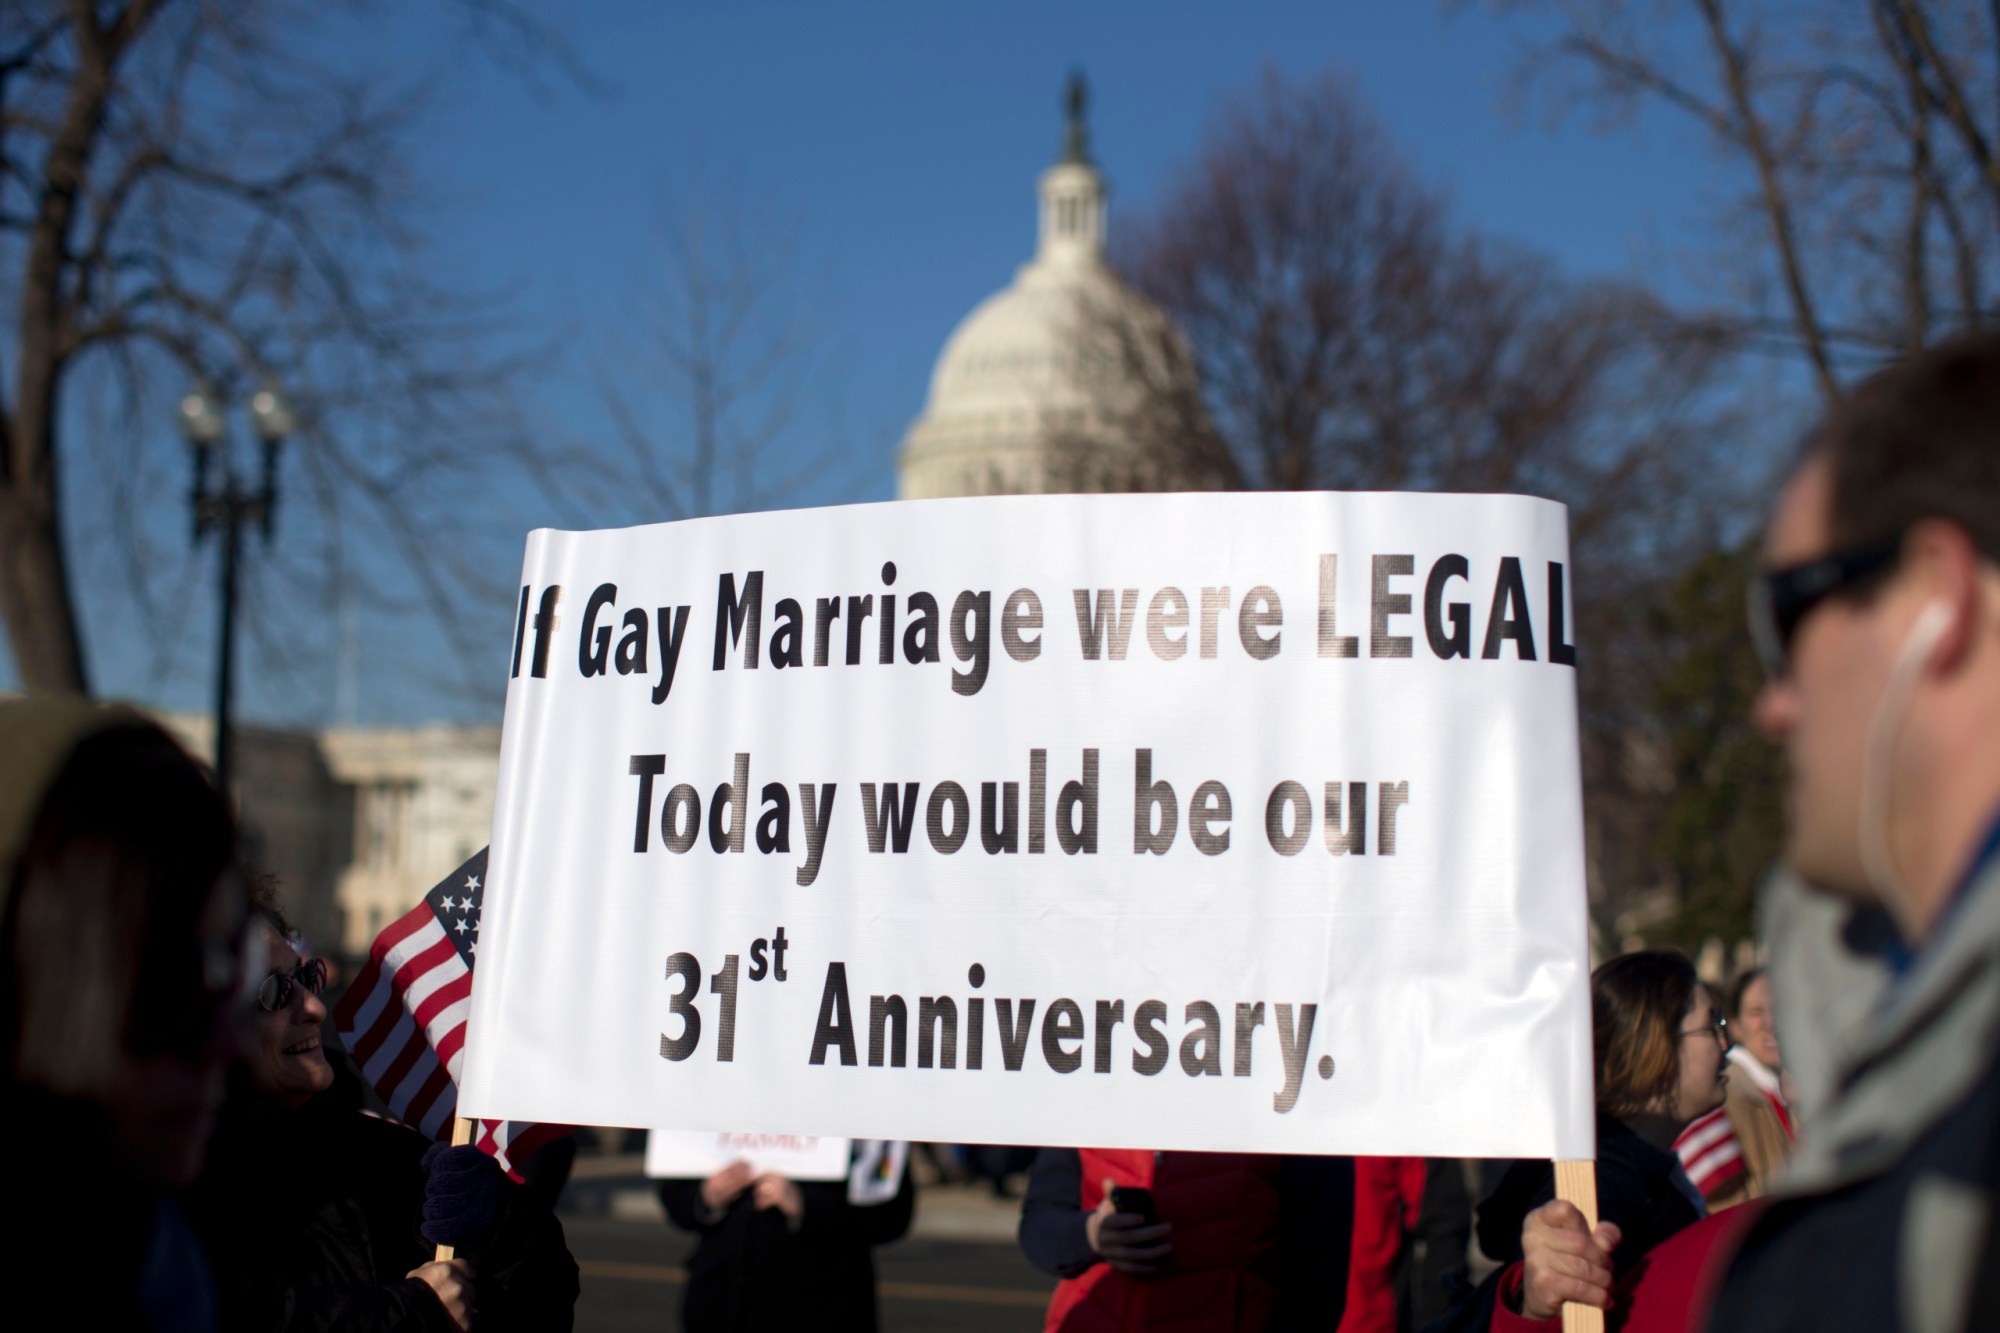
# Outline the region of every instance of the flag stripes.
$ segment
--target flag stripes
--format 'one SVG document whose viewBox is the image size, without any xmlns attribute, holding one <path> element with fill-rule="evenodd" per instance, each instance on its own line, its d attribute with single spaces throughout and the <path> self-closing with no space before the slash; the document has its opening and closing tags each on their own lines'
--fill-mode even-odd
<svg viewBox="0 0 2000 1333">
<path fill-rule="evenodd" d="M 335 1009 L 335 1029 L 394 1116 L 436 1140 L 448 1140 L 456 1111 L 456 1084 L 462 1063 L 487 854 L 484 848 L 378 935 L 363 966 Z M 518 1178 L 518 1166 L 541 1145 L 570 1131 L 570 1127 L 480 1120 L 473 1141 Z"/>
</svg>

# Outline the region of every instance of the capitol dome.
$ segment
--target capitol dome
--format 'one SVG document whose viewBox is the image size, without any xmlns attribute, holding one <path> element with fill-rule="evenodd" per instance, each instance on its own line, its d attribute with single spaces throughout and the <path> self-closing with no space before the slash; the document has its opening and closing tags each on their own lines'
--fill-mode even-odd
<svg viewBox="0 0 2000 1333">
<path fill-rule="evenodd" d="M 1039 238 L 1035 256 L 1018 270 L 1013 283 L 980 303 L 949 336 L 935 366 L 924 411 L 907 434 L 899 465 L 899 496 L 905 499 L 1083 490 L 1187 488 L 1189 480 L 1132 457 L 1149 404 L 1166 397 L 1196 403 L 1191 375 L 1165 367 L 1185 367 L 1177 333 L 1165 315 L 1125 285 L 1104 261 L 1107 189 L 1087 150 L 1081 80 L 1071 80 L 1065 152 L 1039 179 Z"/>
</svg>

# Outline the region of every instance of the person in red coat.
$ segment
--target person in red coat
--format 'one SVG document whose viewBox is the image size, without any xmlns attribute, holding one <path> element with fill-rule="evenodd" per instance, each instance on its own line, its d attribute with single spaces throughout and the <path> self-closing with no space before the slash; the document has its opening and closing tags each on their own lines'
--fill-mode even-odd
<svg viewBox="0 0 2000 1333">
<path fill-rule="evenodd" d="M 1425 1159 L 1409 1157 L 1360 1157 L 1355 1160 L 1356 1184 L 1355 1222 L 1345 1309 L 1336 1333 L 1396 1333 L 1406 1325 L 1399 1296 L 1399 1272 L 1403 1265 L 1408 1238 L 1417 1227 L 1424 1196 L 1427 1171 Z"/>
<path fill-rule="evenodd" d="M 1765 1206 L 1759 1201 L 1702 1219 L 1655 1247 L 1620 1277 L 1613 1278 L 1612 1254 L 1623 1238 L 1617 1225 L 1604 1221 L 1592 1232 L 1575 1206 L 1557 1199 L 1530 1213 L 1523 1227 L 1523 1259 L 1502 1272 L 1490 1333 L 1555 1333 L 1562 1328 L 1561 1306 L 1568 1301 L 1605 1310 L 1607 1333 L 1691 1333 L 1702 1326 L 1716 1286 L 1733 1250 Z"/>
<path fill-rule="evenodd" d="M 1037 1267 L 1060 1278 L 1044 1324 L 1049 1333 L 1165 1333 L 1172 1330 L 1265 1333 L 1337 1326 L 1344 1307 L 1353 1220 L 1353 1165 L 1349 1158 L 1045 1148 L 1034 1162 L 1020 1226 L 1022 1250 Z M 1117 1210 L 1111 1193 L 1116 1188 L 1149 1190 L 1156 1217 Z"/>
<path fill-rule="evenodd" d="M 1473 1206 L 1461 1160 L 1400 1157 L 1356 1157 L 1355 1216 L 1345 1312 L 1335 1333 L 1406 1333 L 1424 1327 L 1450 1309 L 1456 1292 L 1465 1285 Z"/>
</svg>

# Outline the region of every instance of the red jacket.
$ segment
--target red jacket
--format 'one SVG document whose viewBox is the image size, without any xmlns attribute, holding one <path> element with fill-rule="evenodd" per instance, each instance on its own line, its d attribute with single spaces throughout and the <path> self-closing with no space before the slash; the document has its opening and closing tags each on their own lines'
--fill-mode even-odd
<svg viewBox="0 0 2000 1333">
<path fill-rule="evenodd" d="M 1609 1333 L 1692 1333 L 1702 1327 L 1718 1282 L 1742 1238 L 1763 1208 L 1758 1202 L 1707 1217 L 1658 1244 L 1612 1286 L 1612 1305 L 1604 1324 Z M 1516 1262 L 1503 1274 L 1489 1333 L 1559 1333 L 1563 1319 L 1532 1320 L 1508 1308 L 1518 1296 L 1523 1278 L 1522 1263 Z"/>
<path fill-rule="evenodd" d="M 1361 1157 L 1355 1158 L 1355 1219 L 1345 1308 L 1337 1333 L 1395 1333 L 1401 1325 L 1395 1272 L 1409 1232 L 1415 1230 L 1423 1200 L 1427 1169 L 1423 1158 Z"/>
<path fill-rule="evenodd" d="M 1279 1220 L 1278 1157 L 1264 1155 L 1185 1153 L 1083 1149 L 1080 1207 L 1086 1212 L 1095 1209 L 1103 1197 L 1103 1182 L 1151 1189 L 1161 1220 L 1173 1225 L 1171 1261 L 1162 1273 L 1141 1277 L 1120 1273 L 1102 1262 L 1057 1286 L 1045 1323 L 1046 1333 L 1163 1333 L 1180 1329 L 1192 1333 L 1258 1333 L 1268 1325 L 1276 1301 L 1272 1280 Z"/>
</svg>

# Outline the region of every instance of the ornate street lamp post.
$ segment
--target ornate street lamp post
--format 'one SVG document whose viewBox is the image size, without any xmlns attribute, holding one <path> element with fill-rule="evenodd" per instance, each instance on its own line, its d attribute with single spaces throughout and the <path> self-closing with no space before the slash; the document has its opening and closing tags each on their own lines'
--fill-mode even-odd
<svg viewBox="0 0 2000 1333">
<path fill-rule="evenodd" d="M 268 382 L 251 396 L 249 408 L 262 449 L 261 485 L 254 491 L 241 486 L 231 457 L 222 405 L 207 384 L 199 381 L 179 403 L 181 429 L 191 449 L 194 471 L 191 499 L 194 517 L 193 540 L 196 545 L 212 530 L 219 530 L 222 538 L 220 632 L 214 718 L 214 769 L 218 788 L 227 796 L 231 791 L 233 734 L 232 710 L 235 609 L 238 597 L 241 530 L 245 524 L 257 523 L 267 544 L 272 536 L 277 495 L 277 457 L 282 442 L 295 429 L 291 411 L 277 387 Z M 210 490 L 211 473 L 217 474 L 219 489 Z"/>
</svg>

